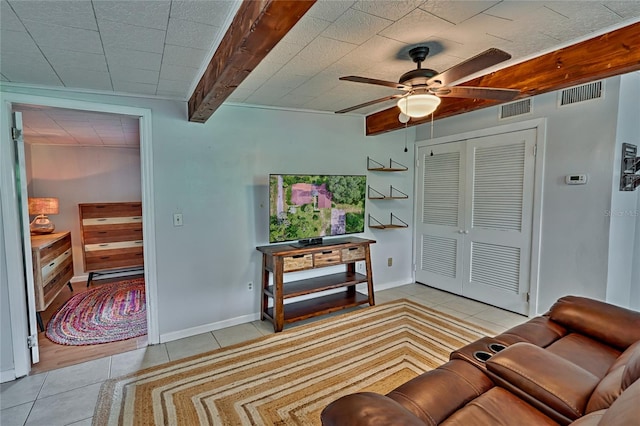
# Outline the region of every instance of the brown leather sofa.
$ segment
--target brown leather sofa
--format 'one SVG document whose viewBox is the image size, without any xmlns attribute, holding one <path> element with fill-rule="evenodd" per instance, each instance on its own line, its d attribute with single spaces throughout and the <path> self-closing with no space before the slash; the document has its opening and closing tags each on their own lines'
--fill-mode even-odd
<svg viewBox="0 0 640 426">
<path fill-rule="evenodd" d="M 599 426 L 640 424 L 640 313 L 586 298 L 568 296 L 558 300 L 547 313 L 494 337 L 485 337 L 452 353 L 448 363 L 408 381 L 388 394 L 360 393 L 345 396 L 328 405 L 322 412 L 322 423 L 326 426 L 351 425 L 546 425 Z"/>
</svg>

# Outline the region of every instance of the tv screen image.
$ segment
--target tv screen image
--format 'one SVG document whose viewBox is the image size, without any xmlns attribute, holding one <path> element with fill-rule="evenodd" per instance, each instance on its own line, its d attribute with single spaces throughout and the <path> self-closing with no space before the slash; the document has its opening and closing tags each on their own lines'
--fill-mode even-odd
<svg viewBox="0 0 640 426">
<path fill-rule="evenodd" d="M 269 179 L 269 239 L 271 243 L 315 238 L 364 232 L 366 176 L 362 175 L 308 175 L 286 174 L 270 174 Z"/>
</svg>

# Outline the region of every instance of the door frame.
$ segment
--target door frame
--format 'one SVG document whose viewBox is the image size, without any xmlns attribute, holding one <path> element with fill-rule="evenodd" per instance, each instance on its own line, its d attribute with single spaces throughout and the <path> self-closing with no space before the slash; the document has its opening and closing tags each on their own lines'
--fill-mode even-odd
<svg viewBox="0 0 640 426">
<path fill-rule="evenodd" d="M 31 367 L 30 351 L 26 344 L 28 333 L 28 318 L 26 302 L 25 283 L 23 274 L 24 262 L 22 254 L 22 239 L 20 228 L 19 208 L 15 191 L 15 176 L 13 168 L 13 156 L 7 155 L 10 151 L 12 119 L 11 117 L 13 103 L 27 104 L 88 111 L 121 114 L 134 116 L 139 118 L 142 203 L 143 207 L 144 264 L 147 312 L 147 326 L 148 344 L 159 344 L 159 337 L 157 303 L 157 283 L 154 194 L 153 187 L 152 118 L 151 109 L 32 95 L 2 92 L 0 106 L 1 127 L 6 130 L 0 132 L 0 169 L 1 173 L 3 221 L 6 253 L 9 297 L 14 361 L 14 374 L 16 378 L 27 375 Z"/>
<path fill-rule="evenodd" d="M 415 141 L 414 156 L 418 159 L 418 149 L 422 147 L 443 144 L 477 138 L 532 129 L 536 130 L 536 153 L 534 173 L 533 216 L 532 221 L 531 252 L 529 280 L 530 284 L 529 291 L 529 318 L 539 315 L 538 309 L 541 238 L 541 230 L 543 218 L 542 214 L 544 185 L 544 173 L 546 142 L 547 122 L 546 118 L 535 119 L 465 132 L 432 139 Z M 414 255 L 413 264 L 417 266 L 417 252 L 415 247 L 418 239 L 416 232 L 419 214 L 414 211 Z M 419 176 L 415 167 L 414 178 L 414 190 L 418 191 Z M 415 205 L 413 210 L 417 210 L 419 206 Z M 418 195 L 414 193 L 414 200 Z"/>
</svg>

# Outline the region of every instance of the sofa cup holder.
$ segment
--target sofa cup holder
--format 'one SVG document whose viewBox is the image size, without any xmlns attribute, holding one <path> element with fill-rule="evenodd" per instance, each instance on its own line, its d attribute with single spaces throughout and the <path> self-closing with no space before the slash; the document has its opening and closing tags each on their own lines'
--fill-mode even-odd
<svg viewBox="0 0 640 426">
<path fill-rule="evenodd" d="M 498 343 L 492 343 L 488 345 L 489 349 L 494 353 L 497 353 L 505 349 L 506 347 L 505 345 Z"/>
<path fill-rule="evenodd" d="M 473 353 L 473 357 L 477 360 L 484 363 L 485 362 L 489 360 L 492 356 L 492 354 L 488 352 L 484 351 L 476 351 Z"/>
</svg>

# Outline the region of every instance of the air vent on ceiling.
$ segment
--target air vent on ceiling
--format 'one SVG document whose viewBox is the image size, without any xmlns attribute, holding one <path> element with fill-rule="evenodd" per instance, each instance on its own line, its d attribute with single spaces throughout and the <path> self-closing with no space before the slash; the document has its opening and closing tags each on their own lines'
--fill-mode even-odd
<svg viewBox="0 0 640 426">
<path fill-rule="evenodd" d="M 601 98 L 603 95 L 603 81 L 594 82 L 585 84 L 562 90 L 560 94 L 560 106 L 568 105 L 589 100 Z"/>
<path fill-rule="evenodd" d="M 532 98 L 527 98 L 522 100 L 502 105 L 500 109 L 500 119 L 504 119 L 512 117 L 531 113 L 532 102 Z"/>
</svg>

